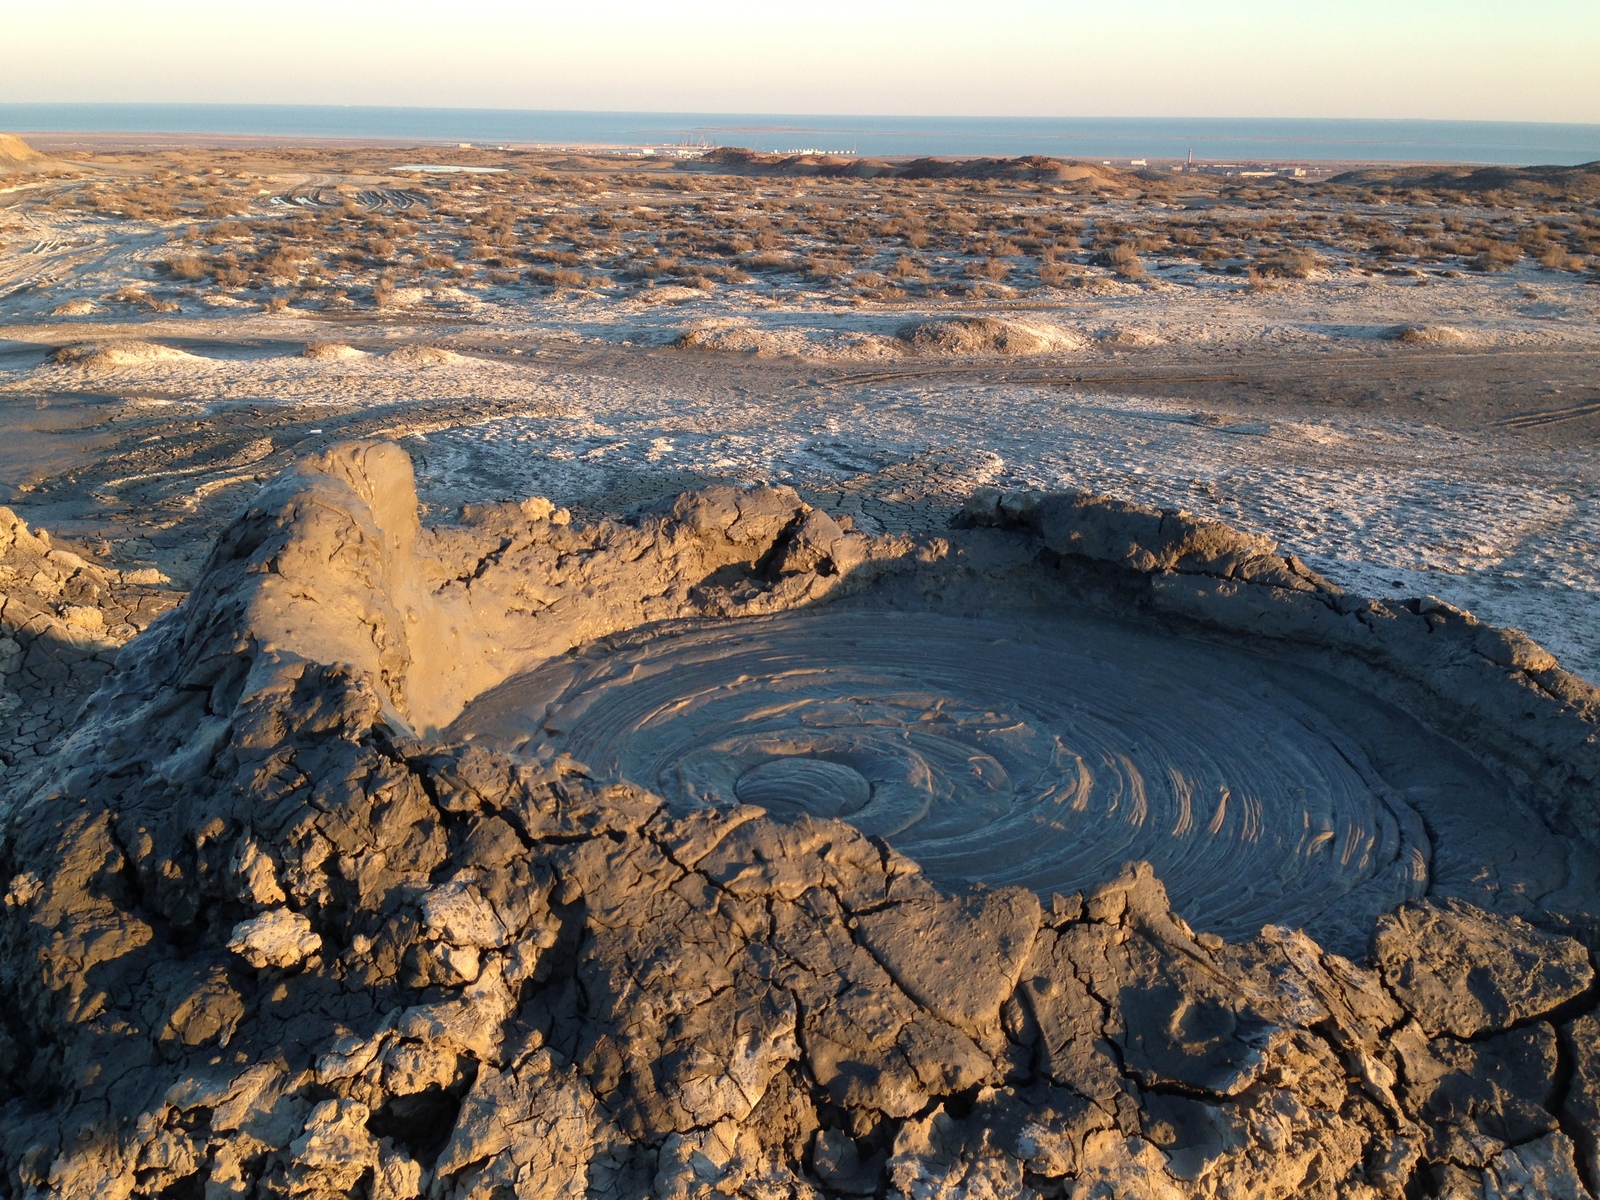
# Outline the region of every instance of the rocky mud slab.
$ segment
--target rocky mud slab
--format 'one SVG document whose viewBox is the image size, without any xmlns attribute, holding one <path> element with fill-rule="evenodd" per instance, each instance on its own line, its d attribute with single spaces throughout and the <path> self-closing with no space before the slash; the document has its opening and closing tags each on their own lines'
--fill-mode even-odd
<svg viewBox="0 0 1600 1200">
<path fill-rule="evenodd" d="M 1588 1196 L 1598 1177 L 1594 871 L 1600 696 L 1529 640 L 1434 601 L 1367 601 L 1334 588 L 1262 537 L 1101 497 L 979 491 L 947 534 L 866 537 L 779 488 L 713 488 L 625 521 L 575 527 L 546 501 L 484 507 L 462 526 L 420 527 L 408 460 L 395 446 L 353 442 L 303 462 L 269 485 L 224 534 L 187 602 L 132 642 L 63 743 L 7 792 L 0 856 L 8 887 L 0 930 L 5 1178 L 15 1195 L 721 1196 Z M 1058 880 L 994 874 L 995 861 L 947 861 L 906 834 L 999 778 L 977 750 L 1006 772 L 1014 830 L 990 815 L 977 846 L 1087 799 L 1089 817 L 1056 848 L 1105 839 Z M 1193 801 L 1202 784 L 1258 799 L 1258 826 L 1222 824 L 1196 861 L 1175 853 L 1183 788 L 1196 832 L 1216 817 Z M 1283 906 L 1210 915 L 1222 874 L 1261 874 L 1292 864 Z M 923 816 L 866 829 L 883 797 Z M 922 646 L 922 665 L 896 679 L 896 644 Z M 1137 778 L 1150 816 L 1125 837 Z M 771 722 L 785 705 L 835 718 Z M 1142 854 L 1174 872 L 1174 902 Z"/>
</svg>

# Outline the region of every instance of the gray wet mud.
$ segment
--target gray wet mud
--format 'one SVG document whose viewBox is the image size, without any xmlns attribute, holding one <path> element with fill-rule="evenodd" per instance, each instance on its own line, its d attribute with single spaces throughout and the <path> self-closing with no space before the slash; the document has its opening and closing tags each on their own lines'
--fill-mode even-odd
<svg viewBox="0 0 1600 1200">
<path fill-rule="evenodd" d="M 1151 861 L 1181 913 L 1228 938 L 1247 938 L 1268 923 L 1303 928 L 1329 945 L 1359 949 L 1379 915 L 1434 888 L 1499 905 L 1550 898 L 1573 878 L 1571 841 L 1554 836 L 1531 810 L 1513 812 L 1520 829 L 1514 853 L 1506 851 L 1506 790 L 1458 747 L 1380 701 L 1327 676 L 1218 645 L 1084 614 L 1013 613 L 989 618 L 835 605 L 824 609 L 737 621 L 677 623 L 608 638 L 505 683 L 467 706 L 448 736 L 527 754 L 548 747 L 661 795 L 679 811 L 752 803 L 779 817 L 839 817 L 915 860 L 931 877 L 950 884 L 1021 885 L 1047 896 L 1098 884 L 1132 860 Z"/>
</svg>

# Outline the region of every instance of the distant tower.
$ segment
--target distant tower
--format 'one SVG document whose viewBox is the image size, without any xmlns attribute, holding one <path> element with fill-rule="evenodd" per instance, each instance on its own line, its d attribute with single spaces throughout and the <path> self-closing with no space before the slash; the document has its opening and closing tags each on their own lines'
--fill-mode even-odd
<svg viewBox="0 0 1600 1200">
<path fill-rule="evenodd" d="M 1192 147 L 1188 150 L 1187 163 L 1187 167 L 1192 170 L 1193 162 L 1193 152 Z"/>
</svg>

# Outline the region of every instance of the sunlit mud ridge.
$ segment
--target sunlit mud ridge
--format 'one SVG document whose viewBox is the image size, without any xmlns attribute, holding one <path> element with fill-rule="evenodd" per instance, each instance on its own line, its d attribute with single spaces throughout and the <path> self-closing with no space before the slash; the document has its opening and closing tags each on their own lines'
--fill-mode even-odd
<svg viewBox="0 0 1600 1200">
<path fill-rule="evenodd" d="M 304 462 L 267 487 L 227 531 L 186 603 L 131 643 L 69 738 L 5 799 L 0 930 L 0 1153 L 11 1194 L 445 1197 L 1590 1195 L 1600 1169 L 1600 1028 L 1593 974 L 1598 696 L 1528 641 L 1432 602 L 1376 603 L 1339 593 L 1260 537 L 1095 497 L 978 493 L 948 536 L 865 538 L 779 489 L 713 489 L 626 522 L 576 527 L 545 501 L 478 509 L 460 527 L 420 528 L 407 458 L 394 446 L 359 442 Z"/>
</svg>

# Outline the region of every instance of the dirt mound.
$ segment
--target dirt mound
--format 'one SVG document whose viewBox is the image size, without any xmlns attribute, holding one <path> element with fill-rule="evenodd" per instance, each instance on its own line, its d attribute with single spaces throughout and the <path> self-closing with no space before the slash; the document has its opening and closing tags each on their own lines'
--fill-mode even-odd
<svg viewBox="0 0 1600 1200">
<path fill-rule="evenodd" d="M 812 347 L 811 341 L 802 332 L 786 330 L 768 330 L 746 325 L 706 325 L 693 327 L 679 334 L 671 343 L 675 349 L 749 355 L 756 357 L 805 356 Z"/>
<path fill-rule="evenodd" d="M 990 355 L 1028 355 L 1081 350 L 1087 345 L 1086 340 L 1072 331 L 1058 327 L 983 317 L 969 317 L 927 321 L 905 326 L 897 334 L 913 353 L 951 357 Z"/>
<path fill-rule="evenodd" d="M 197 357 L 180 350 L 157 343 L 134 340 L 131 341 L 79 343 L 61 347 L 52 352 L 51 359 L 58 364 L 89 369 L 111 369 L 165 363 L 195 362 Z"/>
<path fill-rule="evenodd" d="M 1132 349 L 1153 347 L 1165 344 L 1165 338 L 1152 329 L 1136 325 L 1116 325 L 1097 331 L 1094 335 L 1095 342 L 1103 346 Z"/>
<path fill-rule="evenodd" d="M 387 360 L 406 366 L 440 366 L 458 363 L 462 360 L 462 356 L 453 351 L 441 347 L 425 345 L 410 345 L 393 350 L 385 356 Z"/>
<path fill-rule="evenodd" d="M 1442 325 L 1421 325 L 1405 324 L 1388 328 L 1381 333 L 1384 339 L 1414 345 L 1463 345 L 1471 340 L 1468 334 L 1453 327 Z"/>
<path fill-rule="evenodd" d="M 89 315 L 103 311 L 100 305 L 88 299 L 80 298 L 62 303 L 51 310 L 51 316 L 78 316 Z"/>
<path fill-rule="evenodd" d="M 0 833 L 0 984 L 7 1191 L 118 1195 L 283 1192 L 302 1197 L 562 1196 L 573 1179 L 595 1197 L 1077 1195 L 1399 1197 L 1421 1193 L 1582 1195 L 1600 1089 L 1590 924 L 1542 908 L 1516 886 L 1480 885 L 1484 908 L 1435 894 L 1381 916 L 1363 964 L 1276 923 L 1238 945 L 1190 928 L 1147 866 L 1107 867 L 1097 885 L 1042 899 L 1024 888 L 945 886 L 847 822 L 792 809 L 796 797 L 855 796 L 840 752 L 800 776 L 762 770 L 750 789 L 775 806 L 675 801 L 589 771 L 550 745 L 498 749 L 429 732 L 496 683 L 616 633 L 683 618 L 725 621 L 880 596 L 891 609 L 1101 606 L 1159 646 L 1204 627 L 1208 646 L 1241 637 L 1319 696 L 1334 678 L 1305 674 L 1311 661 L 1380 689 L 1363 707 L 1381 722 L 1401 700 L 1494 762 L 1522 766 L 1492 789 L 1498 843 L 1564 816 L 1566 844 L 1593 835 L 1599 701 L 1524 640 L 1456 613 L 1340 594 L 1259 536 L 1099 497 L 980 492 L 960 529 L 935 538 L 862 538 L 780 488 L 712 488 L 629 524 L 557 525 L 543 506 L 482 511 L 470 528 L 419 526 L 407 460 L 393 445 L 340 445 L 277 480 L 225 531 L 188 605 L 132 644 L 65 744 L 8 797 Z M 1439 781 L 1383 790 L 1385 804 L 1439 802 L 1444 850 L 1409 861 L 1437 892 L 1451 861 L 1484 867 L 1458 846 L 1462 795 Z M 975 786 L 1001 766 L 959 757 L 935 765 Z M 1162 783 L 1190 800 L 1178 839 L 1205 826 L 1192 780 Z M 946 724 L 982 723 L 1003 755 L 1008 714 L 976 711 Z M 1312 825 L 1301 854 L 1344 858 Z M 778 656 L 765 674 L 798 679 L 807 667 Z M 1080 821 L 1070 790 L 1051 819 Z M 820 738 L 829 709 L 796 720 Z M 1375 772 L 1351 740 L 1345 767 Z M 1227 797 L 1252 820 L 1252 795 Z"/>
<path fill-rule="evenodd" d="M 301 357 L 317 361 L 335 361 L 359 359 L 368 357 L 367 353 L 343 343 L 335 342 L 313 342 L 306 345 Z"/>
<path fill-rule="evenodd" d="M 824 360 L 879 361 L 903 357 L 909 350 L 903 341 L 876 334 L 854 331 L 840 332 L 794 329 L 765 329 L 741 323 L 705 322 L 680 333 L 670 344 L 676 349 L 747 355 L 760 358 L 788 357 Z"/>
</svg>

